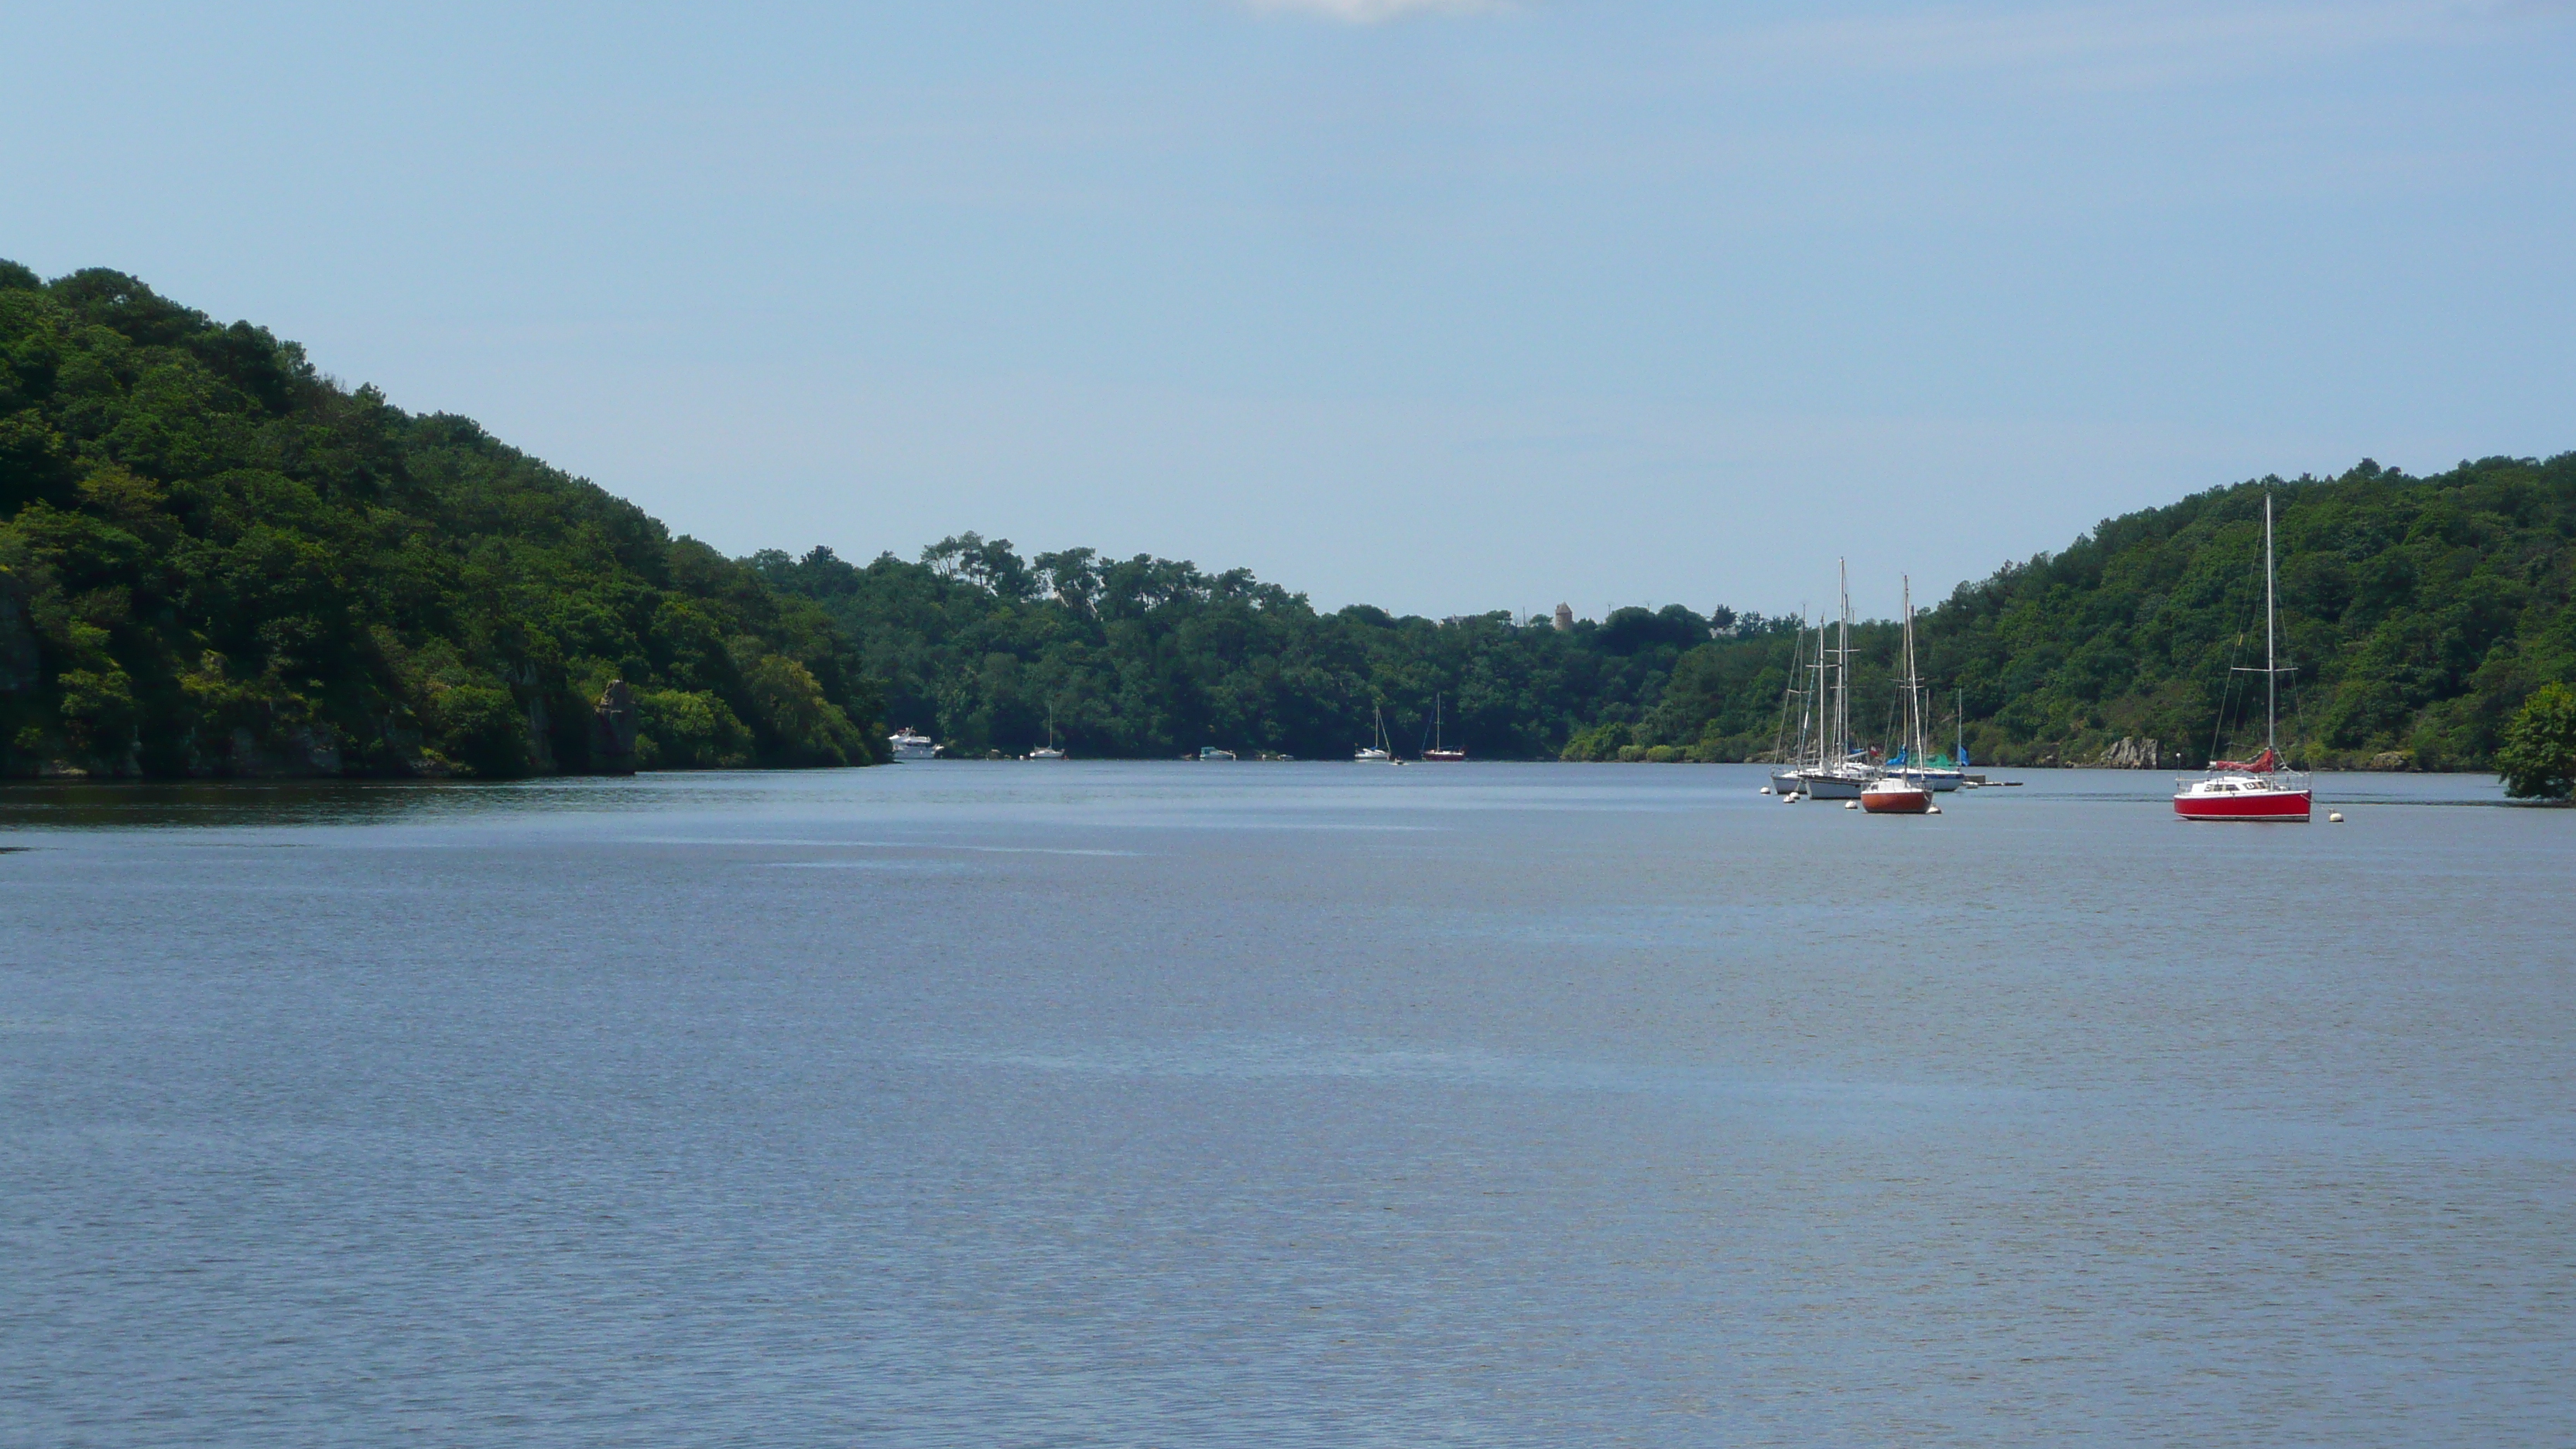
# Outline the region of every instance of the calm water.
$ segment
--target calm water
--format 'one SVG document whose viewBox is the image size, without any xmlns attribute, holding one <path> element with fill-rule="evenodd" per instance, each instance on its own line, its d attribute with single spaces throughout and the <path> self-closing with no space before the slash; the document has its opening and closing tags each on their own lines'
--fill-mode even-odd
<svg viewBox="0 0 2576 1449">
<path fill-rule="evenodd" d="M 2576 1408 L 2576 812 L 2500 809 L 2488 780 L 2323 777 L 2347 825 L 2195 827 L 2168 819 L 2163 776 L 2037 772 L 1913 821 L 1772 801 L 1750 768 L 978 765 L 474 786 L 0 790 L 0 905 L 0 1443 L 12 1445 L 2331 1444 L 2567 1444 Z"/>
</svg>

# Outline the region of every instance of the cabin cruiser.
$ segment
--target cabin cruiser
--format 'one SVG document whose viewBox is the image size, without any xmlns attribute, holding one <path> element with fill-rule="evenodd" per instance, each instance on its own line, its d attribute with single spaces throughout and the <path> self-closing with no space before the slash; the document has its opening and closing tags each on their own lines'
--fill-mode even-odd
<svg viewBox="0 0 2576 1449">
<path fill-rule="evenodd" d="M 935 760 L 938 748 L 932 739 L 905 726 L 888 737 L 892 760 L 896 762 L 913 762 Z"/>
</svg>

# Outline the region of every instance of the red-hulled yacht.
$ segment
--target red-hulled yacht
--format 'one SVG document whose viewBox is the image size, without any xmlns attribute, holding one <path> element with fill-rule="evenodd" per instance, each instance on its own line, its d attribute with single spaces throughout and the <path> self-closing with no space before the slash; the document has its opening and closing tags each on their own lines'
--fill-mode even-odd
<svg viewBox="0 0 2576 1449">
<path fill-rule="evenodd" d="M 1909 778 L 1900 770 L 1888 770 L 1867 784 L 1858 797 L 1863 811 L 1873 814 L 1935 814 L 1932 785 L 1920 777 Z M 1920 683 L 1916 670 L 1909 576 L 1904 583 L 1905 594 L 1902 663 L 1906 693 L 1907 760 L 1919 764 L 1925 756 Z"/>
<path fill-rule="evenodd" d="M 2277 666 L 2272 506 L 2268 493 L 2265 500 L 2266 666 L 2260 672 L 2267 677 L 2267 738 L 2265 750 L 2251 761 L 2214 760 L 2199 778 L 2178 779 L 2174 803 L 2177 815 L 2186 820 L 2244 820 L 2306 823 L 2311 819 L 2313 794 L 2308 774 L 2284 770 L 2277 746 L 2277 678 L 2286 671 Z"/>
</svg>

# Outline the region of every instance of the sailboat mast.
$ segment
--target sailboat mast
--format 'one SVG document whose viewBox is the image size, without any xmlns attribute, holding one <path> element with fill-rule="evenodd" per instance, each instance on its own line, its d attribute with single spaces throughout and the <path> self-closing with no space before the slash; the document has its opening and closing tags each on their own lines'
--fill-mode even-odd
<svg viewBox="0 0 2576 1449">
<path fill-rule="evenodd" d="M 1849 759 L 1848 707 L 1849 701 L 1849 645 L 1850 611 L 1847 560 L 1838 559 L 1840 590 L 1840 610 L 1836 680 L 1835 755 L 1834 764 L 1838 768 Z"/>
<path fill-rule="evenodd" d="M 2276 615 L 2272 500 L 2267 491 L 2265 498 L 2265 529 L 2266 607 L 2267 750 L 2277 750 L 2277 712 Z"/>
</svg>

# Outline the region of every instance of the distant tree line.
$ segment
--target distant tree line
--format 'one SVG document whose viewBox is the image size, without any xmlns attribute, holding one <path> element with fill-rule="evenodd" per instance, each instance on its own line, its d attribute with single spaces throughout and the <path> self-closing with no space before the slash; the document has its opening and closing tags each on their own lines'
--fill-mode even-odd
<svg viewBox="0 0 2576 1449">
<path fill-rule="evenodd" d="M 2312 765 L 2453 769 L 2490 767 L 2518 708 L 2543 684 L 2576 680 L 2576 613 L 2568 607 L 2576 555 L 2576 453 L 2541 461 L 2494 458 L 2421 480 L 2366 462 L 2337 479 L 2260 479 L 2107 521 L 2074 544 L 1961 586 L 1918 619 L 1918 651 L 1940 745 L 1963 739 L 1972 758 L 2006 764 L 2083 763 L 2123 740 L 2151 741 L 2175 765 L 2248 751 L 2263 729 L 2254 668 L 2262 663 L 2261 513 L 2266 493 L 2276 505 L 2284 681 L 2280 727 L 2294 757 Z M 1793 668 L 1810 685 L 1817 644 L 1794 621 L 1723 609 L 1621 609 L 1563 631 L 1494 614 L 1437 621 L 1355 606 L 1324 614 L 1280 586 L 1152 557 L 1110 560 L 1086 549 L 1021 558 L 1009 544 L 965 533 L 912 560 L 759 553 L 749 564 L 772 588 L 820 603 L 866 658 L 891 713 L 970 752 L 1025 750 L 1054 713 L 1058 734 L 1086 754 L 1145 757 L 1218 745 L 1320 756 L 1368 739 L 1373 709 L 1383 711 L 1406 750 L 1417 748 L 1437 694 L 1450 739 L 1485 757 L 1679 761 L 1749 759 L 1772 750 Z M 1852 631 L 1852 722 L 1863 739 L 1895 742 L 1898 626 L 1873 620 Z"/>
<path fill-rule="evenodd" d="M 909 559 L 849 563 L 824 548 L 731 560 L 450 415 L 417 416 L 319 375 L 298 347 L 244 321 L 223 326 L 115 271 L 83 271 L 50 282 L 0 262 L 0 775 L 317 773 L 507 776 L 602 767 L 596 705 L 612 679 L 633 691 L 634 763 L 646 768 L 867 763 L 889 724 L 922 727 L 959 754 L 1024 753 L 1048 728 L 1080 755 L 1155 758 L 1204 746 L 1332 758 L 1388 725 L 1400 754 L 1418 754 L 1433 730 L 1478 758 L 1698 761 L 1756 758 L 1773 749 L 1792 681 L 1810 681 L 1816 642 L 1796 621 L 1729 609 L 1625 608 L 1563 628 L 1497 613 L 1433 620 L 1357 605 L 1328 612 L 1247 572 L 1077 549 L 1021 557 L 1009 542 L 960 533 Z M 2576 453 L 2543 460 L 2492 458 L 2419 479 L 2366 462 L 2336 479 L 2255 480 L 2107 521 L 2073 544 L 1960 586 L 1918 621 L 1936 738 L 1993 763 L 2085 762 L 2122 741 L 2153 741 L 2172 764 L 2243 752 L 2262 724 L 2246 667 L 2261 661 L 2260 516 L 2266 493 L 2278 509 L 2285 742 L 2308 765 L 2503 769 L 2527 794 L 2564 794 L 2576 772 Z M 1853 631 L 1852 719 L 1862 739 L 1894 743 L 1896 625 L 1876 620 Z"/>
</svg>

